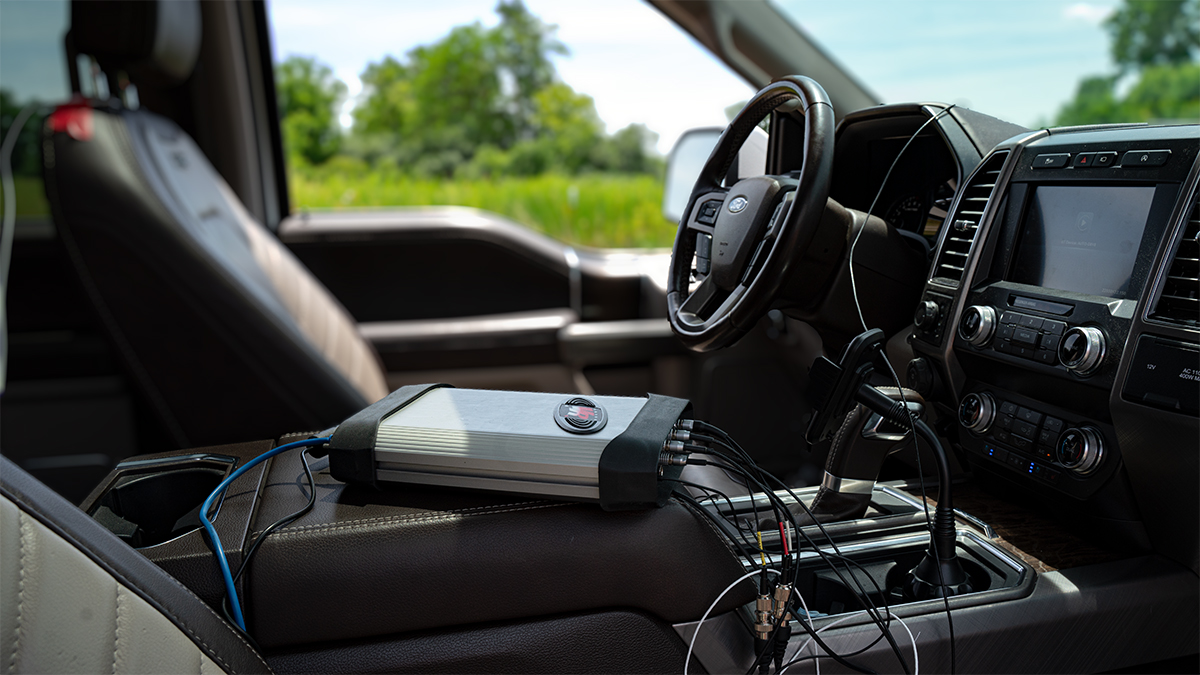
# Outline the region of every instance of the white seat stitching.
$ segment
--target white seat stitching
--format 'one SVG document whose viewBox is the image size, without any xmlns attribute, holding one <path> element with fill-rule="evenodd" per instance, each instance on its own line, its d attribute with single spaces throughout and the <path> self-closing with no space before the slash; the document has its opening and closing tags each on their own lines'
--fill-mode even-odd
<svg viewBox="0 0 1200 675">
<path fill-rule="evenodd" d="M 32 533 L 26 515 L 18 510 L 19 528 L 19 580 L 18 587 L 15 634 L 12 652 L 9 661 L 8 673 L 15 673 L 22 632 L 23 610 L 26 570 L 25 560 L 26 556 L 26 535 Z"/>
<path fill-rule="evenodd" d="M 122 617 L 122 601 L 121 584 L 114 582 L 116 599 L 115 606 L 115 612 L 113 638 L 113 653 L 111 673 L 116 675 L 118 671 L 118 662 L 120 646 L 120 633 Z"/>
</svg>

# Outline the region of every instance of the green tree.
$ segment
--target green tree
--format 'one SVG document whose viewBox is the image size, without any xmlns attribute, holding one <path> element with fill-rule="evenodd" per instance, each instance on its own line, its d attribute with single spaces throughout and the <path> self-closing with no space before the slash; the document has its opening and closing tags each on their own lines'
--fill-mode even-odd
<svg viewBox="0 0 1200 675">
<path fill-rule="evenodd" d="M 368 66 L 361 75 L 365 93 L 354 113 L 355 123 L 348 149 L 369 162 L 389 161 L 418 176 L 454 176 L 535 175 L 549 171 L 576 173 L 588 170 L 640 170 L 632 167 L 653 167 L 645 155 L 641 132 L 615 139 L 607 136 L 592 99 L 559 80 L 550 56 L 569 52 L 554 36 L 556 29 L 529 12 L 520 0 L 501 0 L 495 10 L 501 20 L 490 29 L 477 22 L 456 27 L 436 42 L 411 49 L 402 61 L 389 56 Z"/>
<path fill-rule="evenodd" d="M 496 8 L 501 20 L 491 36 L 496 54 L 496 61 L 502 73 L 514 86 L 509 98 L 518 137 L 529 137 L 533 131 L 533 117 L 538 114 L 536 95 L 554 83 L 557 72 L 549 58 L 551 54 L 565 55 L 569 53 L 565 45 L 554 37 L 556 26 L 546 24 L 529 12 L 520 0 L 502 0 Z"/>
<path fill-rule="evenodd" d="M 285 144 L 290 156 L 311 164 L 321 164 L 340 150 L 342 137 L 337 118 L 337 108 L 346 92 L 345 84 L 334 77 L 330 68 L 310 57 L 291 56 L 276 66 L 276 88 L 279 111 Z"/>
<path fill-rule="evenodd" d="M 1200 0 L 1125 0 L 1124 4 L 1105 22 L 1113 41 L 1111 48 L 1114 61 L 1118 64 L 1119 72 L 1110 76 L 1090 76 L 1081 81 L 1074 98 L 1059 111 L 1054 123 L 1061 125 L 1146 121 L 1200 120 L 1200 67 L 1195 63 L 1194 54 L 1200 47 Z M 1126 75 L 1137 78 L 1123 99 L 1117 95 L 1117 83 Z"/>
<path fill-rule="evenodd" d="M 353 109 L 355 130 L 367 134 L 397 134 L 404 126 L 405 120 L 411 118 L 415 108 L 409 68 L 390 56 L 385 56 L 381 62 L 369 64 L 360 76 L 364 89 L 371 93 Z"/>
<path fill-rule="evenodd" d="M 1126 0 L 1125 4 L 1106 20 L 1105 24 L 1113 39 L 1112 52 L 1114 60 L 1123 71 L 1138 70 L 1148 66 L 1168 64 L 1179 65 L 1189 63 L 1193 58 L 1193 54 L 1200 46 L 1200 0 Z"/>
<path fill-rule="evenodd" d="M 1115 95 L 1115 78 L 1111 76 L 1091 76 L 1081 80 L 1074 98 L 1059 111 L 1056 121 L 1057 125 L 1063 126 L 1089 124 L 1099 124 L 1119 121 L 1121 116 L 1121 107 Z"/>
</svg>

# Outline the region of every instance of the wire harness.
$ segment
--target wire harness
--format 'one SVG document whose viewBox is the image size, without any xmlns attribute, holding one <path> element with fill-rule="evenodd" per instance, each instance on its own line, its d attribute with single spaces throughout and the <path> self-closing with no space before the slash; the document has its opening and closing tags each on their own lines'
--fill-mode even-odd
<svg viewBox="0 0 1200 675">
<path fill-rule="evenodd" d="M 241 605 L 235 585 L 235 578 L 230 569 L 229 563 L 219 536 L 211 521 L 210 514 L 217 501 L 234 481 L 252 468 L 271 458 L 293 449 L 311 447 L 323 445 L 329 441 L 330 437 L 322 437 L 297 441 L 281 445 L 251 459 L 228 476 L 212 491 L 202 504 L 199 516 L 202 525 L 207 534 L 219 567 L 226 591 L 227 598 L 234 622 L 243 633 L 247 631 Z M 267 530 L 252 545 L 251 551 L 256 550 Z M 238 571 L 239 577 L 245 568 L 244 562 Z M 315 490 L 310 497 L 310 502 L 315 496 Z M 277 526 L 273 525 L 268 531 Z"/>
<path fill-rule="evenodd" d="M 821 523 L 812 518 L 807 506 L 786 484 L 757 466 L 748 453 L 721 429 L 699 420 L 684 419 L 677 422 L 675 430 L 664 444 L 660 456 L 660 463 L 704 465 L 720 468 L 732 477 L 741 478 L 756 497 L 753 502 L 756 508 L 760 497 L 768 502 L 771 515 L 755 521 L 750 527 L 728 516 L 722 519 L 685 491 L 677 490 L 676 496 L 700 515 L 718 525 L 753 569 L 725 589 L 704 614 L 689 645 L 688 661 L 694 648 L 696 636 L 711 613 L 725 596 L 740 583 L 758 576 L 758 590 L 753 606 L 754 659 L 750 672 L 768 673 L 773 662 L 777 674 L 787 667 L 788 646 L 795 624 L 829 657 L 857 672 L 873 672 L 847 659 L 886 639 L 904 672 L 909 673 L 907 664 L 891 631 L 891 621 L 897 618 L 887 605 L 887 596 L 861 566 L 841 554 L 836 543 Z M 870 645 L 853 654 L 839 654 L 826 643 L 812 625 L 813 614 L 796 588 L 800 570 L 798 559 L 801 548 L 815 552 L 848 590 L 862 609 L 852 616 L 869 616 L 881 632 Z M 779 531 L 781 551 L 777 568 L 770 565 L 762 541 L 763 532 Z M 833 553 L 820 546 L 799 526 L 794 508 L 806 512 Z M 728 496 L 718 490 L 675 479 L 676 483 L 704 492 L 707 500 L 720 498 L 729 506 L 730 516 L 734 510 Z M 881 612 L 871 600 L 872 596 L 863 585 L 863 577 L 874 587 L 875 597 L 883 598 L 884 608 Z M 796 506 L 785 503 L 776 490 L 787 494 Z"/>
</svg>

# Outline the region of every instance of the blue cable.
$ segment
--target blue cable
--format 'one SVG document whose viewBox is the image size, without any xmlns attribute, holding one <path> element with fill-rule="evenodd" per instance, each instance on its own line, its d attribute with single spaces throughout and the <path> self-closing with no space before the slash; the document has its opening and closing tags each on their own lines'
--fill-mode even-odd
<svg viewBox="0 0 1200 675">
<path fill-rule="evenodd" d="M 201 523 L 206 531 L 218 562 L 232 610 L 233 617 L 239 628 L 245 633 L 246 629 L 239 599 L 236 591 L 232 574 L 219 537 L 208 516 L 213 503 L 228 487 L 232 482 L 254 466 L 272 457 L 292 449 L 321 445 L 329 441 L 331 437 L 323 437 L 292 442 L 272 449 L 252 459 L 236 470 L 217 486 L 202 504 L 199 516 Z"/>
</svg>

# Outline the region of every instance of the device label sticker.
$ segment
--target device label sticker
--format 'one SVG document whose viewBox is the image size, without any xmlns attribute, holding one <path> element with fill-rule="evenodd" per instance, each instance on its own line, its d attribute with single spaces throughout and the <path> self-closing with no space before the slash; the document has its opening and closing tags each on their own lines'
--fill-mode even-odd
<svg viewBox="0 0 1200 675">
<path fill-rule="evenodd" d="M 556 406 L 554 415 L 556 423 L 563 429 L 569 432 L 579 434 L 589 434 L 598 431 L 606 425 L 606 415 L 602 407 L 588 399 L 580 397 L 573 397 Z"/>
</svg>

